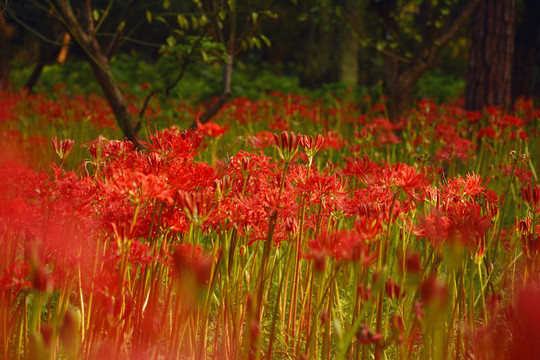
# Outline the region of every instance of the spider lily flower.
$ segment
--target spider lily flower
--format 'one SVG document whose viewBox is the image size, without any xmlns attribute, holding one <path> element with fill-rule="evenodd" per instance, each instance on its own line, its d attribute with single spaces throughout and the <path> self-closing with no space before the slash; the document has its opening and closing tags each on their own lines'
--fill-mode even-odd
<svg viewBox="0 0 540 360">
<path fill-rule="evenodd" d="M 277 149 L 281 158 L 287 163 L 291 161 L 294 156 L 297 152 L 300 144 L 300 139 L 301 137 L 292 132 L 289 133 L 285 131 L 281 133 L 281 136 L 274 134 L 274 138 Z"/>
<path fill-rule="evenodd" d="M 74 144 L 74 140 L 68 139 L 58 141 L 57 137 L 54 137 L 52 140 L 53 147 L 56 154 L 60 157 L 61 161 L 64 161 L 72 150 Z"/>
<path fill-rule="evenodd" d="M 322 135 L 318 134 L 315 138 L 310 135 L 300 135 L 300 144 L 304 149 L 307 156 L 309 160 L 309 164 L 311 167 L 312 160 L 316 153 L 320 150 L 324 143 L 325 139 Z"/>
</svg>

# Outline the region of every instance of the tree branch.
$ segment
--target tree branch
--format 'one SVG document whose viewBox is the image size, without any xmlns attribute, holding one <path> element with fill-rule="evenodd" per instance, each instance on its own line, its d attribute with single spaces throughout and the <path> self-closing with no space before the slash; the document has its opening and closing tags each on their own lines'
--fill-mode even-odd
<svg viewBox="0 0 540 360">
<path fill-rule="evenodd" d="M 164 90 L 167 95 L 172 91 L 184 76 L 187 68 L 190 63 L 191 58 L 202 41 L 207 34 L 205 33 L 200 36 L 191 48 L 189 53 L 185 57 L 183 62 L 179 73 L 173 82 L 168 86 Z M 158 91 L 154 90 L 148 94 L 143 103 L 143 105 L 139 113 L 139 119 L 141 119 L 145 113 L 150 100 Z M 137 130 L 140 126 L 141 120 L 137 125 Z"/>
<path fill-rule="evenodd" d="M 213 103 L 201 116 L 198 120 L 201 124 L 207 122 L 215 115 L 216 115 L 223 106 L 231 96 L 231 90 L 230 86 L 231 82 L 233 67 L 234 55 L 229 53 L 227 56 L 227 60 L 223 67 L 223 91 L 216 102 Z M 189 127 L 192 129 L 194 129 L 198 127 L 197 120 Z"/>
<path fill-rule="evenodd" d="M 470 0 L 465 6 L 457 17 L 451 22 L 446 25 L 444 29 L 436 40 L 440 45 L 441 43 L 440 47 L 445 46 L 454 36 L 460 28 L 464 26 L 466 22 L 470 19 L 473 13 L 478 6 L 481 0 Z"/>
<path fill-rule="evenodd" d="M 122 32 L 121 27 L 122 22 L 124 22 L 128 15 L 136 0 L 130 0 L 123 9 L 120 16 L 120 20 L 106 51 L 107 58 L 111 59 L 118 45 L 120 36 Z"/>
<path fill-rule="evenodd" d="M 440 31 L 438 36 L 434 37 L 432 41 L 425 41 L 420 48 L 415 54 L 406 70 L 399 75 L 402 81 L 409 83 L 413 83 L 418 80 L 421 75 L 432 65 L 439 50 L 447 44 L 455 35 L 460 28 L 464 26 L 466 22 L 470 19 L 474 11 L 479 4 L 481 0 L 470 0 L 455 18 L 447 23 Z"/>
<path fill-rule="evenodd" d="M 94 34 L 94 22 L 92 17 L 91 0 L 85 0 L 84 4 L 82 4 L 81 9 L 82 16 L 85 29 L 84 29 L 87 34 Z"/>
</svg>

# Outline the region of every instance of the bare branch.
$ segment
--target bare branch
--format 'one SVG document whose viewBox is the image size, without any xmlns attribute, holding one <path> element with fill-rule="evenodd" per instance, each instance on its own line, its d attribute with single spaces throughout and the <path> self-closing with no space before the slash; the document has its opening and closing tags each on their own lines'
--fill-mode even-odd
<svg viewBox="0 0 540 360">
<path fill-rule="evenodd" d="M 434 37 L 432 41 L 425 41 L 420 48 L 415 54 L 410 64 L 404 72 L 399 76 L 404 82 L 413 83 L 418 80 L 421 75 L 432 65 L 438 52 L 452 39 L 460 28 L 464 26 L 466 22 L 470 19 L 474 11 L 479 4 L 481 0 L 470 0 L 455 18 L 447 23 L 439 32 L 438 36 Z"/>
<path fill-rule="evenodd" d="M 94 23 L 92 15 L 91 2 L 91 0 L 85 0 L 84 4 L 81 7 L 81 11 L 84 25 L 85 29 L 84 29 L 87 34 L 94 34 Z"/>
<path fill-rule="evenodd" d="M 136 0 L 130 0 L 123 9 L 121 14 L 120 16 L 120 20 L 112 38 L 108 46 L 106 53 L 107 56 L 110 60 L 113 55 L 118 45 L 120 36 L 122 32 L 121 27 L 122 22 L 124 22 L 133 6 L 134 5 Z"/>
</svg>

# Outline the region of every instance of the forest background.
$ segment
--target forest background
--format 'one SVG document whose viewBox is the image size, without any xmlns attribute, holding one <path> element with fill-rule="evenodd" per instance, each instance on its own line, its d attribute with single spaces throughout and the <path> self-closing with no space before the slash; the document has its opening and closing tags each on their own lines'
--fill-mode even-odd
<svg viewBox="0 0 540 360">
<path fill-rule="evenodd" d="M 349 0 L 209 1 L 169 1 L 105 0 L 72 2 L 60 1 L 3 1 L 0 19 L 0 87 L 51 93 L 55 85 L 66 84 L 65 90 L 71 94 L 103 93 L 107 98 L 125 135 L 132 140 L 138 132 L 148 104 L 157 100 L 178 99 L 188 104 L 204 102 L 212 105 L 201 117 L 201 123 L 209 120 L 231 96 L 257 98 L 271 92 L 347 95 L 355 99 L 383 93 L 388 95 L 388 115 L 393 121 L 404 115 L 414 98 L 432 97 L 438 103 L 464 96 L 467 110 L 482 110 L 483 106 L 507 106 L 521 95 L 530 98 L 540 96 L 538 41 L 540 3 L 532 0 L 465 1 L 459 0 L 382 0 L 360 1 Z M 140 98 L 138 119 L 128 112 L 128 94 Z"/>
</svg>

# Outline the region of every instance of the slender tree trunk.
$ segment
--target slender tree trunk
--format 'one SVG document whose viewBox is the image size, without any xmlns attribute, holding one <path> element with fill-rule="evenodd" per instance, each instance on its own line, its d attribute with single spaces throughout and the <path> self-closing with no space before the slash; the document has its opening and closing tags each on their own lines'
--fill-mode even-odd
<svg viewBox="0 0 540 360">
<path fill-rule="evenodd" d="M 340 42 L 339 75 L 339 82 L 344 84 L 351 88 L 355 88 L 358 82 L 359 74 L 359 58 L 360 45 L 348 22 L 342 22 L 339 29 L 340 33 L 339 38 Z M 354 0 L 346 0 L 344 6 L 344 11 L 347 13 L 349 18 L 357 24 L 360 22 L 361 16 L 359 15 L 361 10 L 360 5 Z"/>
<path fill-rule="evenodd" d="M 359 71 L 358 56 L 360 48 L 358 41 L 354 38 L 350 32 L 347 35 L 341 36 L 341 41 L 340 43 L 341 47 L 340 51 L 341 55 L 339 63 L 339 82 L 344 84 L 351 88 L 355 88 L 357 84 Z"/>
<path fill-rule="evenodd" d="M 540 26 L 539 18 L 540 18 L 540 0 L 524 0 L 522 12 L 519 17 L 522 20 L 516 29 L 515 43 L 512 70 L 512 99 L 514 100 L 519 96 L 523 95 L 527 97 L 533 97 L 533 92 L 535 75 L 534 72 L 537 44 Z"/>
<path fill-rule="evenodd" d="M 218 98 L 190 127 L 192 130 L 198 127 L 197 121 L 202 124 L 210 121 L 212 117 L 216 115 L 219 111 L 225 104 L 231 96 L 231 81 L 233 69 L 234 55 L 232 54 L 228 54 L 226 63 L 223 64 L 222 94 Z"/>
<path fill-rule="evenodd" d="M 473 36 L 470 53 L 466 92 L 465 107 L 469 110 L 482 110 L 484 106 L 506 106 L 511 100 L 511 88 L 512 60 L 514 48 L 514 30 L 515 8 L 514 0 L 482 0 L 474 15 L 474 21 Z"/>
<path fill-rule="evenodd" d="M 312 87 L 319 86 L 323 81 L 334 80 L 332 70 L 336 70 L 334 64 L 334 54 L 337 49 L 335 42 L 335 28 L 331 23 L 331 11 L 328 4 L 324 4 L 319 7 L 320 14 L 311 14 L 309 34 L 306 42 L 305 49 L 306 56 L 304 58 L 301 73 L 301 81 L 303 85 Z M 319 15 L 320 19 L 316 18 Z"/>
<path fill-rule="evenodd" d="M 23 88 L 27 90 L 29 94 L 32 93 L 34 87 L 37 83 L 45 66 L 54 63 L 62 47 L 57 45 L 51 44 L 40 40 L 38 48 L 38 59 L 34 67 Z M 63 29 L 57 25 L 52 16 L 49 15 L 46 20 L 47 24 L 47 28 L 45 32 L 45 36 L 51 39 L 55 39 L 61 42 L 65 35 L 57 35 L 58 32 L 63 32 Z"/>
<path fill-rule="evenodd" d="M 42 73 L 44 67 L 45 67 L 46 63 L 40 59 L 36 65 L 34 67 L 23 88 L 26 89 L 29 94 L 33 93 L 34 86 L 36 85 L 38 80 Z"/>
<path fill-rule="evenodd" d="M 133 118 L 129 110 L 127 102 L 118 85 L 114 80 L 109 65 L 109 60 L 107 56 L 102 50 L 96 39 L 92 38 L 87 45 L 93 59 L 89 61 L 94 74 L 104 93 L 116 117 L 118 124 L 126 138 L 136 144 L 139 145 L 138 134 L 138 126 L 135 125 Z"/>
<path fill-rule="evenodd" d="M 6 90 L 8 85 L 9 69 L 10 38 L 14 35 L 14 27 L 8 24 L 3 13 L 1 13 L 0 16 L 0 91 Z"/>
</svg>

